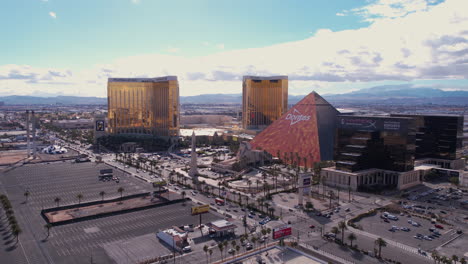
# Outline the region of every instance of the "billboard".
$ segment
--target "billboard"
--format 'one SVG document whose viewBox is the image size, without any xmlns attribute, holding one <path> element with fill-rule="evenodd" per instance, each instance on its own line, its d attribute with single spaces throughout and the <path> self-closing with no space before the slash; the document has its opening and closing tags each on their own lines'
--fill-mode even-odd
<svg viewBox="0 0 468 264">
<path fill-rule="evenodd" d="M 309 174 L 302 174 L 300 180 L 301 181 L 300 184 L 303 188 L 303 193 L 305 194 L 309 194 L 312 180 L 311 182 L 311 175 Z"/>
<path fill-rule="evenodd" d="M 390 131 L 405 132 L 407 129 L 407 124 L 408 120 L 404 118 L 399 118 L 377 117 L 370 117 L 348 116 L 343 117 L 338 117 L 338 128 L 347 129 L 356 129 L 368 131 Z"/>
<path fill-rule="evenodd" d="M 288 225 L 273 229 L 272 235 L 273 233 L 273 239 L 278 239 L 283 238 L 292 234 L 292 230 L 291 226 Z"/>
<path fill-rule="evenodd" d="M 210 208 L 210 205 L 209 204 L 205 204 L 205 205 L 196 206 L 191 208 L 191 211 L 192 215 L 196 215 L 205 213 L 209 213 L 208 212 Z"/>
<path fill-rule="evenodd" d="M 105 131 L 105 124 L 103 120 L 97 120 L 96 123 L 96 131 Z"/>
</svg>

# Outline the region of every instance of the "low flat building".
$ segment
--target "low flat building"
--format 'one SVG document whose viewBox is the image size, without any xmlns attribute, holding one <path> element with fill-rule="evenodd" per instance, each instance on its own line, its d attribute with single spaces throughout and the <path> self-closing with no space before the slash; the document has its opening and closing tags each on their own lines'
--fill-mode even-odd
<svg viewBox="0 0 468 264">
<path fill-rule="evenodd" d="M 422 183 L 422 172 L 416 169 L 414 170 L 402 172 L 378 169 L 375 168 L 352 172 L 337 170 L 335 166 L 330 168 L 323 168 L 321 172 L 321 176 L 324 180 L 324 183 L 329 186 L 338 187 L 344 190 L 348 190 L 349 188 L 353 191 L 365 191 L 380 186 L 390 189 L 395 189 L 402 190 Z"/>
<path fill-rule="evenodd" d="M 94 126 L 94 120 L 92 119 L 78 119 L 74 120 L 53 120 L 52 123 L 53 126 L 58 127 L 64 129 L 92 129 Z"/>
<path fill-rule="evenodd" d="M 224 220 L 218 220 L 207 224 L 208 228 L 209 226 L 210 233 L 215 234 L 216 237 L 220 237 L 232 234 L 234 234 L 235 230 L 237 226 L 231 222 L 228 221 L 223 219 Z"/>
</svg>

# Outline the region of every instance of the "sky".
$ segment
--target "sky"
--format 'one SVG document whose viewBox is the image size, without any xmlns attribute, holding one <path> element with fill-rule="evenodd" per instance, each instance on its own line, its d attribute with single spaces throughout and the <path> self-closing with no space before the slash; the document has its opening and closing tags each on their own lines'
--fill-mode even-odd
<svg viewBox="0 0 468 264">
<path fill-rule="evenodd" d="M 288 0 L 235 0 L 82 0 L 78 1 L 60 0 L 0 0 L 0 91 L 0 95 L 33 95 L 40 96 L 69 95 L 106 97 L 108 77 L 156 77 L 170 75 L 178 76 L 181 96 L 211 93 L 242 93 L 242 75 L 289 75 L 289 94 L 306 94 L 314 90 L 322 94 L 343 93 L 379 85 L 406 84 L 410 87 L 432 87 L 448 90 L 468 90 L 468 0 Z"/>
</svg>

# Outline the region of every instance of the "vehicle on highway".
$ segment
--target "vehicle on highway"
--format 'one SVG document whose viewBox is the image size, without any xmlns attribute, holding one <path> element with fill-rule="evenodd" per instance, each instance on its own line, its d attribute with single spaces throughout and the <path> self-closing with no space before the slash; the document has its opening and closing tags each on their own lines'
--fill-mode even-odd
<svg viewBox="0 0 468 264">
<path fill-rule="evenodd" d="M 225 200 L 220 198 L 215 198 L 215 203 L 220 206 L 223 206 L 225 204 Z"/>
</svg>

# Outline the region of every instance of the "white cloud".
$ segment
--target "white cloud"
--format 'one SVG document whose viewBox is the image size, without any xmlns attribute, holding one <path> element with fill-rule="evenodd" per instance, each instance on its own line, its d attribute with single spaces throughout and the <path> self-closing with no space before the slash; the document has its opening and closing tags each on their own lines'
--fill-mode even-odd
<svg viewBox="0 0 468 264">
<path fill-rule="evenodd" d="M 140 2 L 140 0 L 132 0 L 130 1 L 134 4 L 139 4 Z"/>
<path fill-rule="evenodd" d="M 41 89 L 51 92 L 55 89 L 78 94 L 105 96 L 107 77 L 151 77 L 169 75 L 178 75 L 182 95 L 191 95 L 203 93 L 240 93 L 242 75 L 288 75 L 290 80 L 290 94 L 305 93 L 314 90 L 323 93 L 339 92 L 336 87 L 342 87 L 346 84 L 360 86 L 364 83 L 373 83 L 385 81 L 402 82 L 416 80 L 468 79 L 468 14 L 463 10 L 468 10 L 468 0 L 448 0 L 425 11 L 414 12 L 402 17 L 379 20 L 364 28 L 334 32 L 327 29 L 318 30 L 313 36 L 303 40 L 274 45 L 268 47 L 218 52 L 207 56 L 193 57 L 159 54 L 147 54 L 117 59 L 106 64 L 97 65 L 84 71 L 72 72 L 62 69 L 48 69 L 25 66 L 9 65 L 0 66 L 0 90 L 28 93 Z"/>
<path fill-rule="evenodd" d="M 346 14 L 342 12 L 338 12 L 337 14 L 336 12 L 336 16 L 346 16 Z"/>
<path fill-rule="evenodd" d="M 166 50 L 167 52 L 172 53 L 178 53 L 180 50 L 180 48 L 176 48 L 176 47 L 169 46 Z"/>
<path fill-rule="evenodd" d="M 51 11 L 50 13 L 49 11 L 49 16 L 55 19 L 57 18 L 56 13 Z"/>
<path fill-rule="evenodd" d="M 355 8 L 350 10 L 346 10 L 342 12 L 343 14 L 348 13 L 353 13 L 360 16 L 364 18 L 364 21 L 370 22 L 374 22 L 378 20 L 385 19 L 392 19 L 397 18 L 404 17 L 412 13 L 418 12 L 422 12 L 427 11 L 445 0 L 372 0 L 370 4 L 359 8 Z"/>
<path fill-rule="evenodd" d="M 225 47 L 226 46 L 222 43 L 218 44 L 217 43 L 216 48 L 223 50 Z"/>
</svg>

